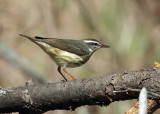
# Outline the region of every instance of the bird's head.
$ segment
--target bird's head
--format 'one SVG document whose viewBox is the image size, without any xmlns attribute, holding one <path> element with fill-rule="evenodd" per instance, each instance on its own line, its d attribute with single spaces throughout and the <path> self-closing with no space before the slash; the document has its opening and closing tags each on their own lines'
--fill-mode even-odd
<svg viewBox="0 0 160 114">
<path fill-rule="evenodd" d="M 94 39 L 84 39 L 84 41 L 83 39 L 84 43 L 86 43 L 89 47 L 90 52 L 93 52 L 100 48 L 109 48 L 111 46 L 103 44 L 98 41 Z"/>
</svg>

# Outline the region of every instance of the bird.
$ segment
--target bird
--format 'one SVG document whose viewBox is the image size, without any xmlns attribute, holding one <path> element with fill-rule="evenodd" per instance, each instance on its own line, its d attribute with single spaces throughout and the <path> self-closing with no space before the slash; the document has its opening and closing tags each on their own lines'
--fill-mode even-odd
<svg viewBox="0 0 160 114">
<path fill-rule="evenodd" d="M 72 80 L 76 80 L 76 78 L 66 71 L 66 68 L 73 68 L 78 67 L 86 63 L 90 58 L 95 51 L 101 48 L 108 48 L 111 46 L 100 43 L 98 40 L 91 38 L 89 38 L 81 40 L 66 39 L 52 38 L 41 37 L 37 36 L 31 37 L 26 35 L 20 34 L 19 35 L 26 38 L 27 38 L 36 44 L 44 50 L 51 58 L 57 65 L 58 67 L 57 71 L 61 74 L 65 81 L 69 81 L 67 79 L 62 72 L 62 68 L 64 72 L 64 73 L 68 74 L 72 79 Z"/>
</svg>

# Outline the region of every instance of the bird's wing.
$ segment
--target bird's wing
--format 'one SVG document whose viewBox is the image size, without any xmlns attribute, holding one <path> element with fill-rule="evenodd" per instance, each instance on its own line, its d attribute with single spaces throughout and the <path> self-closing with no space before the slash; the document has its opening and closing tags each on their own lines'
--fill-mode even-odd
<svg viewBox="0 0 160 114">
<path fill-rule="evenodd" d="M 79 45 L 81 41 L 76 40 L 64 39 L 50 38 L 36 37 L 34 38 L 37 39 L 37 40 L 45 43 L 50 45 L 51 46 L 56 47 L 54 48 L 58 48 L 65 51 L 76 54 L 77 55 L 82 56 L 87 55 L 88 51 L 86 50 L 88 50 L 86 45 L 82 43 L 80 44 L 82 45 Z"/>
</svg>

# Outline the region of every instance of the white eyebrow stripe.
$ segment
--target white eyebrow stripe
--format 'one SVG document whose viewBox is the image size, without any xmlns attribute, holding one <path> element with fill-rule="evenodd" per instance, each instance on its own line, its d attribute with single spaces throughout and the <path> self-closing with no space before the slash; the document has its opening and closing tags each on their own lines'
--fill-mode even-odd
<svg viewBox="0 0 160 114">
<path fill-rule="evenodd" d="M 97 44 L 101 45 L 99 42 L 91 40 L 83 40 L 87 43 L 99 43 Z"/>
</svg>

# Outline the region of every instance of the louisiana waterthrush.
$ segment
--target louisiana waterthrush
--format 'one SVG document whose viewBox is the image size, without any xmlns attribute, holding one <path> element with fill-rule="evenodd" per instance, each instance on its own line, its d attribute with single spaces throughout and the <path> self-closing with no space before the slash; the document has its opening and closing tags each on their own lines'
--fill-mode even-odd
<svg viewBox="0 0 160 114">
<path fill-rule="evenodd" d="M 68 74 L 73 80 L 76 80 L 73 76 L 66 71 L 65 68 L 71 68 L 78 67 L 86 63 L 94 52 L 98 49 L 101 48 L 109 48 L 110 46 L 102 44 L 98 41 L 94 39 L 75 40 L 67 39 L 48 38 L 38 37 L 37 36 L 33 37 L 32 37 L 20 34 L 20 36 L 26 37 L 27 38 L 38 45 L 39 46 L 53 59 L 58 66 L 58 72 L 62 75 L 66 82 L 67 80 L 64 75 L 63 75 L 61 71 L 61 67 L 62 67 L 64 72 Z"/>
</svg>

